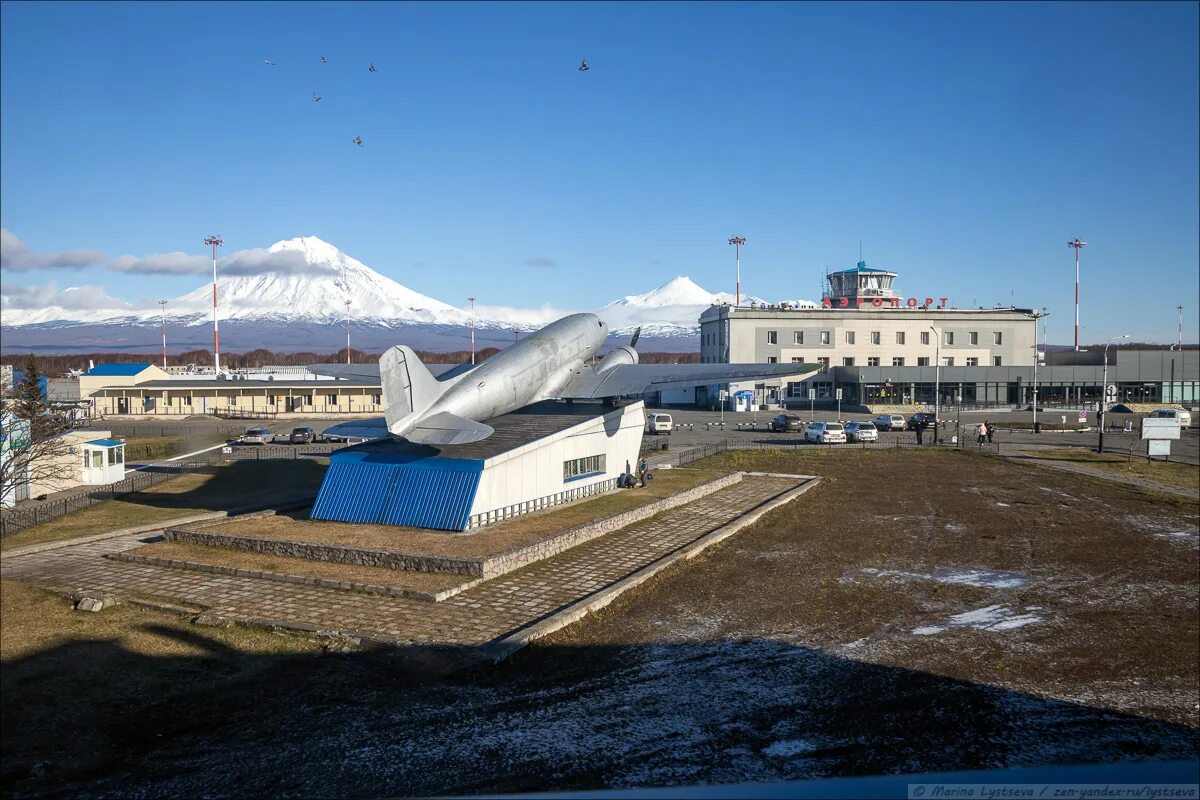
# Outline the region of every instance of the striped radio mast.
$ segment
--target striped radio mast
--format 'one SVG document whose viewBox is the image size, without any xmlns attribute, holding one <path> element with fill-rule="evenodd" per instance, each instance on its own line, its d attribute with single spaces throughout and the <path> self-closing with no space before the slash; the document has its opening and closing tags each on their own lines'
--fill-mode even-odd
<svg viewBox="0 0 1200 800">
<path fill-rule="evenodd" d="M 1080 257 L 1080 250 L 1088 244 L 1077 237 L 1073 240 L 1067 242 L 1068 246 L 1073 247 L 1075 251 L 1075 264 L 1076 270 L 1075 293 L 1075 320 L 1074 343 L 1074 350 L 1079 352 L 1079 311 Z"/>
<path fill-rule="evenodd" d="M 216 248 L 223 245 L 223 241 L 219 234 L 214 234 L 204 239 L 204 244 L 212 246 L 213 283 L 213 316 L 214 338 L 214 373 L 220 373 L 219 354 L 219 334 L 218 311 L 217 266 Z"/>
<path fill-rule="evenodd" d="M 161 330 L 162 338 L 162 347 L 163 369 L 166 370 L 167 366 L 167 345 L 166 322 L 165 309 L 168 301 L 164 299 L 158 301 L 162 312 L 162 326 Z"/>
</svg>

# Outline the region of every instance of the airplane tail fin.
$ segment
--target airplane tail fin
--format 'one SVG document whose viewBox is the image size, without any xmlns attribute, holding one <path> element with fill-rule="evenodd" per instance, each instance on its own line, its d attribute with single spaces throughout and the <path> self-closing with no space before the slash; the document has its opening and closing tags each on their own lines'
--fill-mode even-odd
<svg viewBox="0 0 1200 800">
<path fill-rule="evenodd" d="M 464 444 L 485 439 L 495 431 L 491 426 L 446 412 L 440 412 L 424 418 L 414 427 L 405 432 L 405 438 L 416 443 L 432 445 L 453 445 Z"/>
<path fill-rule="evenodd" d="M 388 431 L 397 432 L 398 425 L 414 414 L 426 411 L 454 382 L 440 383 L 420 360 L 410 346 L 398 345 L 388 349 L 379 359 L 379 370 Z"/>
</svg>

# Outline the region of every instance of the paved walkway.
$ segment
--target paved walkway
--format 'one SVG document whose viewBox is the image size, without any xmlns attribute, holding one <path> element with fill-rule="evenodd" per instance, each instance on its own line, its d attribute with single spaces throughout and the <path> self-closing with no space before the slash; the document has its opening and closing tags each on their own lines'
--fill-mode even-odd
<svg viewBox="0 0 1200 800">
<path fill-rule="evenodd" d="M 477 645 L 495 640 L 605 589 L 640 569 L 688 545 L 780 495 L 807 483 L 807 479 L 748 476 L 741 482 L 686 505 L 579 546 L 537 564 L 481 584 L 441 603 L 354 593 L 349 591 L 187 571 L 105 559 L 104 554 L 138 547 L 145 535 L 133 535 L 2 560 L 0 572 L 5 578 L 33 581 L 68 590 L 82 589 L 105 594 L 152 597 L 172 603 L 203 608 L 214 616 L 245 620 L 269 620 L 408 643 Z"/>
</svg>

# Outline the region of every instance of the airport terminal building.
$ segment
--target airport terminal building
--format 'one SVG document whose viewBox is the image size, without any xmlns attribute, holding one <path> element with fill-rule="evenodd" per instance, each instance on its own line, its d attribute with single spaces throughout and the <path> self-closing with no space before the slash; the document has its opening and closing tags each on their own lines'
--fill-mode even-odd
<svg viewBox="0 0 1200 800">
<path fill-rule="evenodd" d="M 819 401 L 831 401 L 841 389 L 843 403 L 868 405 L 933 404 L 936 384 L 941 403 L 990 406 L 1032 403 L 1035 359 L 1039 358 L 1036 342 L 1038 311 L 1013 307 L 955 308 L 946 297 L 906 297 L 893 288 L 896 273 L 859 263 L 855 267 L 828 275 L 829 289 L 817 308 L 786 305 L 712 306 L 700 316 L 701 360 L 706 363 L 817 363 L 822 370 L 803 381 L 777 381 L 744 385 L 701 387 L 694 400 L 701 406 L 715 406 L 719 392 L 753 390 L 761 403 L 806 405 L 811 388 Z M 1109 355 L 1109 384 L 1116 386 L 1116 403 L 1200 403 L 1200 368 L 1197 351 L 1115 351 Z M 1038 402 L 1053 405 L 1083 405 L 1100 402 L 1103 392 L 1102 352 L 1049 353 L 1038 365 Z"/>
</svg>

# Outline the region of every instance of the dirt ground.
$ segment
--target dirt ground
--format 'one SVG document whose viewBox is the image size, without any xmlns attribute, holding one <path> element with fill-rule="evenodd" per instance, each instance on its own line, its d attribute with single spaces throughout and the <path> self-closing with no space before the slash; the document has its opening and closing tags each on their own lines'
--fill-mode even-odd
<svg viewBox="0 0 1200 800">
<path fill-rule="evenodd" d="M 62 636 L 4 657 L 4 791 L 62 796 L 409 795 L 760 781 L 850 775 L 1197 757 L 1200 513 L 1196 503 L 999 458 L 932 448 L 811 454 L 762 451 L 724 453 L 704 466 L 818 474 L 825 480 L 806 496 L 494 668 L 445 675 L 438 651 L 371 652 L 319 657 L 301 651 L 258 655 L 251 671 L 246 656 L 198 627 L 192 641 L 202 654 L 145 657 L 116 641 Z M 80 721 L 60 713 L 63 693 L 79 698 L 104 691 L 106 712 L 88 734 L 104 756 L 80 766 L 44 743 L 70 741 Z M 189 669 L 210 677 L 189 693 L 174 677 Z"/>
<path fill-rule="evenodd" d="M 308 510 L 287 514 L 233 521 L 204 529 L 215 533 L 243 535 L 282 540 L 318 542 L 423 555 L 468 558 L 481 558 L 536 543 L 578 525 L 610 517 L 703 484 L 730 472 L 697 467 L 693 469 L 658 470 L 647 487 L 616 491 L 501 523 L 462 533 L 394 526 L 332 522 L 307 519 Z"/>
</svg>

